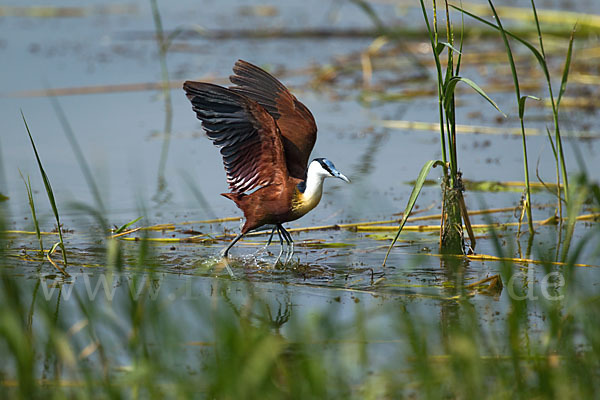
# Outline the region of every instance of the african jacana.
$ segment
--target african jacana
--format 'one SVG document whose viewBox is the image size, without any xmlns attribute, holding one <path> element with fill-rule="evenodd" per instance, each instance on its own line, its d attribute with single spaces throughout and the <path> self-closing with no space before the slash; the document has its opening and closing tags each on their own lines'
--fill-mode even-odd
<svg viewBox="0 0 600 400">
<path fill-rule="evenodd" d="M 250 231 L 265 225 L 274 225 L 268 245 L 276 228 L 282 247 L 276 262 L 280 259 L 283 249 L 283 239 L 288 245 L 288 262 L 293 255 L 293 239 L 281 224 L 300 218 L 314 208 L 321 199 L 324 178 L 335 177 L 349 182 L 348 178 L 339 172 L 328 159 L 318 158 L 307 164 L 316 140 L 317 127 L 313 116 L 306 106 L 297 100 L 282 83 L 261 68 L 239 59 L 235 64 L 230 81 L 235 85 L 227 88 L 209 83 L 186 81 L 183 87 L 207 135 L 220 150 L 231 192 L 221 194 L 233 201 L 244 212 L 245 222 L 239 233 L 222 253 L 225 258 L 234 244 Z"/>
</svg>

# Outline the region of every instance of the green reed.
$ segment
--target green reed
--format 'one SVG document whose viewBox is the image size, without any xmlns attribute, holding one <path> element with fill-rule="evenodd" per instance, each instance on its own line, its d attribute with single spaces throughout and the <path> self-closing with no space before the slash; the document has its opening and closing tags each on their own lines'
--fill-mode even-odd
<svg viewBox="0 0 600 400">
<path fill-rule="evenodd" d="M 43 257 L 44 251 L 43 242 L 36 213 L 34 200 L 33 197 L 33 192 L 30 180 L 28 176 L 26 181 L 24 177 L 21 173 L 21 171 L 18 171 L 25 185 L 28 197 L 28 201 L 32 217 L 32 220 L 40 248 L 40 253 Z"/>
<path fill-rule="evenodd" d="M 48 257 L 58 245 L 61 249 L 61 251 L 63 260 L 64 268 L 61 272 L 67 275 L 66 269 L 68 265 L 66 250 L 63 239 L 62 230 L 59 214 L 55 199 L 54 193 L 52 189 L 50 181 L 44 169 L 26 120 L 24 115 L 21 111 L 21 115 L 33 149 L 46 192 L 48 198 L 56 221 L 58 234 L 59 234 L 59 242 L 55 244 L 49 252 Z"/>
<path fill-rule="evenodd" d="M 491 1 L 488 2 L 495 18 L 504 43 L 510 66 L 518 105 L 520 125 L 521 129 L 525 181 L 526 187 L 526 193 L 525 208 L 527 215 L 528 227 L 530 234 L 534 235 L 533 218 L 531 208 L 531 193 L 529 175 L 529 167 L 527 153 L 527 146 L 524 121 L 525 103 L 528 98 L 539 100 L 537 97 L 525 95 L 526 96 L 521 96 L 517 71 L 508 38 L 500 19 Z"/>
<path fill-rule="evenodd" d="M 448 2 L 444 0 L 446 27 L 445 33 L 446 41 L 442 41 L 438 28 L 438 11 L 437 2 L 433 0 L 433 13 L 431 21 L 423 0 L 419 0 L 430 43 L 436 70 L 441 151 L 443 160 L 431 160 L 426 163 L 421 172 L 412 193 L 403 218 L 407 218 L 415 203 L 427 175 L 433 165 L 442 165 L 444 170 L 442 187 L 443 201 L 443 206 L 440 237 L 440 251 L 444 253 L 463 254 L 463 245 L 462 222 L 464 218 L 471 241 L 471 247 L 475 248 L 475 240 L 470 231 L 470 225 L 462 193 L 463 189 L 459 171 L 459 159 L 457 151 L 455 89 L 459 82 L 466 84 L 493 106 L 497 110 L 504 115 L 497 105 L 474 81 L 460 75 L 464 27 L 464 23 L 461 23 L 461 32 L 458 50 L 455 46 L 454 31 L 451 21 Z M 384 266 L 390 251 L 400 234 L 405 223 L 401 222 L 396 236 L 390 245 L 383 263 Z M 447 51 L 447 62 L 444 70 L 441 59 L 443 51 Z"/>
<path fill-rule="evenodd" d="M 559 216 L 562 217 L 561 187 L 560 180 L 561 176 L 564 183 L 564 199 L 567 204 L 569 199 L 568 179 L 559 121 L 559 112 L 560 102 L 566 89 L 572 56 L 575 27 L 573 29 L 570 36 L 569 44 L 564 66 L 558 98 L 555 99 L 545 52 L 543 42 L 543 37 L 539 22 L 537 11 L 534 1 L 532 0 L 532 10 L 534 17 L 540 47 L 540 51 L 533 45 L 521 36 L 506 30 L 502 27 L 499 19 L 491 1 L 489 1 L 490 7 L 497 19 L 498 25 L 488 21 L 459 7 L 451 6 L 466 15 L 488 26 L 501 32 L 509 58 L 512 59 L 508 42 L 508 37 L 517 41 L 526 47 L 535 57 L 543 72 L 546 82 L 551 104 L 554 129 L 554 140 L 549 134 L 549 139 L 555 155 L 557 174 L 557 193 Z M 519 96 L 518 100 L 520 117 L 524 110 L 525 98 Z M 516 73 L 513 69 L 513 77 L 515 84 L 515 91 L 519 94 L 518 82 L 516 79 Z M 525 152 L 525 140 L 524 143 L 524 154 Z"/>
</svg>

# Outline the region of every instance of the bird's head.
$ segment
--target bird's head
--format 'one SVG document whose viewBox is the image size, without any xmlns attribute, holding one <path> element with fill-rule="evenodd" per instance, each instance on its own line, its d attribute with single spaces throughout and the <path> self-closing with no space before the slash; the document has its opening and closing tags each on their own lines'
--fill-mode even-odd
<svg viewBox="0 0 600 400">
<path fill-rule="evenodd" d="M 323 158 L 317 158 L 310 162 L 309 169 L 309 175 L 313 174 L 317 176 L 322 178 L 333 177 L 338 178 L 348 183 L 350 183 L 349 179 L 336 169 L 333 163 L 327 159 Z"/>
</svg>

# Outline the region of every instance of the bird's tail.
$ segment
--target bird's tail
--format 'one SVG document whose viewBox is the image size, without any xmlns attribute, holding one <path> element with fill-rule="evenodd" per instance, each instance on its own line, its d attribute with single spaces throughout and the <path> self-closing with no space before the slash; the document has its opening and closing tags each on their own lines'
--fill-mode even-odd
<svg viewBox="0 0 600 400">
<path fill-rule="evenodd" d="M 245 194 L 241 193 L 222 193 L 221 195 L 235 202 L 238 207 L 240 206 L 240 203 Z"/>
</svg>

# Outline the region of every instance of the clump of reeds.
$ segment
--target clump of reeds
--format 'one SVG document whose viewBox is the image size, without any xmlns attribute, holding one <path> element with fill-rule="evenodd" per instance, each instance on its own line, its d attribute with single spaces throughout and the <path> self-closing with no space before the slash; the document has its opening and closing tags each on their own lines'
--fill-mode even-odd
<svg viewBox="0 0 600 400">
<path fill-rule="evenodd" d="M 459 158 L 457 152 L 455 94 L 455 89 L 458 83 L 462 82 L 470 87 L 501 113 L 497 105 L 474 81 L 460 75 L 463 41 L 462 28 L 458 48 L 456 46 L 453 26 L 451 22 L 448 2 L 444 0 L 446 25 L 445 34 L 446 41 L 442 41 L 438 26 L 438 9 L 436 0 L 433 1 L 433 18 L 430 20 L 423 0 L 420 0 L 421 8 L 426 26 L 436 70 L 440 137 L 442 160 L 437 161 L 433 160 L 426 163 L 420 174 L 414 189 L 405 212 L 406 218 L 412 209 L 427 174 L 434 165 L 441 165 L 443 169 L 442 194 L 442 214 L 440 236 L 440 252 L 451 254 L 463 254 L 464 250 L 463 239 L 463 219 L 471 240 L 470 248 L 475 249 L 475 239 L 470 228 L 470 223 L 463 196 L 464 189 L 459 168 Z M 396 237 L 392 242 L 388 250 L 388 256 L 390 250 L 395 243 L 402 229 L 401 223 Z M 442 52 L 446 52 L 447 60 L 444 68 L 442 61 Z"/>
</svg>

